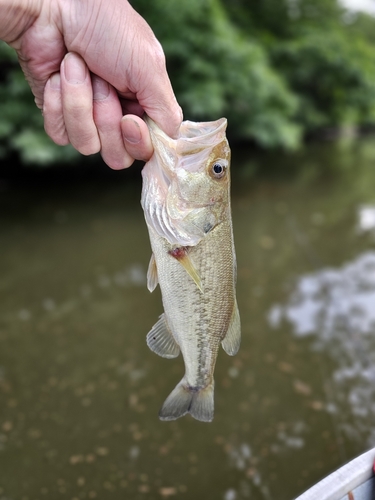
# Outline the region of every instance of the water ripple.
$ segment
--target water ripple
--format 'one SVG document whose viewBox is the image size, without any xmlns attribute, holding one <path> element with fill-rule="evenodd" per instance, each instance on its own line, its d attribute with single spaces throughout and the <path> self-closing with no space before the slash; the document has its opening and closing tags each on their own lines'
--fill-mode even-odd
<svg viewBox="0 0 375 500">
<path fill-rule="evenodd" d="M 312 349 L 326 352 L 335 362 L 336 368 L 330 376 L 333 389 L 330 393 L 332 401 L 327 401 L 331 408 L 343 409 L 343 405 L 348 406 L 351 415 L 356 418 L 355 425 L 357 430 L 370 435 L 369 444 L 374 445 L 375 429 L 372 423 L 375 418 L 375 338 L 373 334 L 375 330 L 375 251 L 370 251 L 360 255 L 350 262 L 339 268 L 325 268 L 313 273 L 303 275 L 297 279 L 294 289 L 285 304 L 274 304 L 268 314 L 268 321 L 275 330 L 285 321 L 292 325 L 294 335 L 298 337 L 313 336 Z"/>
</svg>

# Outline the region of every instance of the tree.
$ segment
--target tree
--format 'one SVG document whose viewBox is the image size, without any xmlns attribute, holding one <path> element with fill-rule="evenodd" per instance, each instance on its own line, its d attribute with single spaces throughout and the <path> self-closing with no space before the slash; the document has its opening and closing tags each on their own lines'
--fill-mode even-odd
<svg viewBox="0 0 375 500">
<path fill-rule="evenodd" d="M 146 0 L 134 0 L 133 5 L 146 19 L 154 29 L 166 53 L 169 71 L 176 94 L 187 118 L 194 120 L 212 120 L 224 116 L 228 117 L 230 134 L 239 139 L 251 139 L 264 147 L 295 147 L 300 141 L 300 127 L 291 120 L 297 108 L 297 100 L 288 89 L 284 81 L 271 66 L 266 51 L 257 40 L 248 38 L 232 24 L 220 0 L 192 0 L 188 2 L 180 2 L 176 0 L 159 0 L 151 3 Z"/>
</svg>

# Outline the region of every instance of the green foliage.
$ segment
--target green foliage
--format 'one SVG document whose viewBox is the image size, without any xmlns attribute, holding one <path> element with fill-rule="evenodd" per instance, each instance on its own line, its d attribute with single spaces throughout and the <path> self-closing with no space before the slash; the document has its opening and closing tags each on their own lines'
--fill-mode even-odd
<svg viewBox="0 0 375 500">
<path fill-rule="evenodd" d="M 336 0 L 264 0 L 260 1 L 236 0 L 205 0 L 180 3 L 176 0 L 159 0 L 151 3 L 146 0 L 134 0 L 134 6 L 150 23 L 164 47 L 174 88 L 187 117 L 193 119 L 211 119 L 220 115 L 228 116 L 231 131 L 236 138 L 253 140 L 263 147 L 295 147 L 302 135 L 327 127 L 337 128 L 351 126 L 371 125 L 375 123 L 375 45 L 374 40 L 375 20 L 369 16 L 359 15 L 353 20 Z M 356 24 L 366 28 L 366 35 L 358 28 Z"/>
<path fill-rule="evenodd" d="M 18 153 L 23 163 L 35 163 L 41 165 L 47 165 L 59 162 L 71 161 L 79 156 L 72 147 L 60 147 L 54 144 L 44 132 L 41 112 L 36 108 L 32 94 L 20 68 L 14 51 L 4 43 L 0 41 L 0 72 L 3 76 L 0 81 L 0 160 L 14 153 Z"/>
<path fill-rule="evenodd" d="M 288 89 L 283 80 L 270 65 L 266 51 L 258 41 L 247 38 L 230 22 L 228 16 L 219 0 L 204 0 L 184 2 L 177 0 L 161 0 L 151 3 L 146 0 L 135 0 L 133 5 L 152 25 L 165 50 L 170 76 L 178 99 L 184 111 L 186 118 L 193 120 L 212 120 L 225 115 L 228 119 L 230 133 L 240 139 L 251 139 L 265 147 L 295 147 L 300 141 L 300 127 L 291 120 L 297 108 L 297 100 Z"/>
<path fill-rule="evenodd" d="M 331 31 L 324 33 L 319 30 L 309 30 L 297 39 L 276 44 L 271 48 L 271 54 L 275 65 L 286 78 L 295 95 L 299 97 L 299 108 L 295 118 L 303 125 L 305 131 L 312 131 L 321 128 L 375 123 L 375 48 L 371 48 L 361 40 L 349 39 L 339 32 Z"/>
<path fill-rule="evenodd" d="M 264 148 L 296 148 L 306 134 L 326 128 L 355 127 L 375 124 L 375 19 L 365 14 L 352 14 L 345 11 L 337 0 L 192 0 L 186 2 L 178 0 L 132 0 L 133 6 L 149 22 L 163 46 L 172 83 L 186 119 L 204 121 L 226 116 L 229 124 L 228 132 L 231 139 L 250 140 Z M 0 159 L 17 152 L 23 161 L 46 165 L 57 162 L 69 161 L 79 156 L 71 147 L 63 148 L 53 145 L 44 132 L 41 114 L 34 105 L 31 93 L 18 65 L 13 51 L 0 41 Z"/>
<path fill-rule="evenodd" d="M 337 0 L 260 0 L 231 0 L 225 2 L 225 6 L 233 22 L 247 33 L 251 34 L 257 38 L 266 41 L 271 39 L 276 40 L 290 39 L 298 37 L 301 30 L 303 30 L 307 27 L 317 27 L 327 29 L 333 29 L 340 21 L 343 11 Z"/>
<path fill-rule="evenodd" d="M 358 13 L 348 12 L 343 16 L 343 20 L 346 26 L 345 30 L 349 39 L 361 39 L 368 47 L 370 43 L 372 48 L 375 44 L 375 21 L 373 17 L 363 13 Z"/>
</svg>

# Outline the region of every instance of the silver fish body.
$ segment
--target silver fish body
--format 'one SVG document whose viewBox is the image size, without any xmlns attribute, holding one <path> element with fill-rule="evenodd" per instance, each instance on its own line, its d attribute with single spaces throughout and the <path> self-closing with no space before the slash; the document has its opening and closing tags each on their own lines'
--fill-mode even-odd
<svg viewBox="0 0 375 500">
<path fill-rule="evenodd" d="M 182 122 L 179 139 L 174 140 L 165 135 L 151 120 L 147 118 L 155 153 L 142 171 L 143 178 L 142 203 L 149 232 L 152 254 L 148 272 L 148 286 L 151 292 L 159 282 L 161 288 L 164 312 L 147 336 L 147 343 L 152 350 L 161 356 L 168 358 L 176 357 L 181 350 L 185 364 L 185 375 L 166 400 L 159 414 L 161 420 L 172 420 L 189 413 L 195 418 L 202 421 L 211 421 L 214 413 L 214 383 L 213 374 L 220 343 L 228 354 L 235 355 L 240 345 L 240 322 L 235 293 L 236 263 L 233 239 L 230 203 L 230 151 L 225 135 L 226 119 L 205 123 Z"/>
</svg>

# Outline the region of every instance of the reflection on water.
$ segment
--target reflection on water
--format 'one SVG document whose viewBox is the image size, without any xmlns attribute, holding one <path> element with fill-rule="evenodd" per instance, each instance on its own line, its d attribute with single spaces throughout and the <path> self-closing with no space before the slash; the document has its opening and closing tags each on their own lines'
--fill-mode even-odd
<svg viewBox="0 0 375 500">
<path fill-rule="evenodd" d="M 94 183 L 88 176 L 61 184 L 54 180 L 44 185 L 24 188 L 12 180 L 0 194 L 0 500 L 81 499 L 181 499 L 211 498 L 227 500 L 290 500 L 319 479 L 375 442 L 374 345 L 375 304 L 374 195 L 374 144 L 365 141 L 349 150 L 333 144 L 310 149 L 291 160 L 304 165 L 301 176 L 247 181 L 240 172 L 233 179 L 233 220 L 238 263 L 238 299 L 243 328 L 241 351 L 233 358 L 220 351 L 215 372 L 215 419 L 208 426 L 187 417 L 174 422 L 160 422 L 157 416 L 160 404 L 181 377 L 182 357 L 165 362 L 149 350 L 144 338 L 162 311 L 160 292 L 148 293 L 145 282 L 151 247 L 139 202 L 141 184 L 128 179 L 125 173 L 112 173 L 113 181 Z M 331 177 L 319 182 L 314 165 L 324 163 Z M 234 165 L 254 159 L 245 151 L 242 158 L 234 151 Z M 282 159 L 278 158 L 278 168 L 283 169 Z"/>
<path fill-rule="evenodd" d="M 324 269 L 299 277 L 286 305 L 277 304 L 271 308 L 268 318 L 273 328 L 278 328 L 284 319 L 291 323 L 296 336 L 314 335 L 313 348 L 329 353 L 337 367 L 331 374 L 331 382 L 327 411 L 341 413 L 340 424 L 344 431 L 354 435 L 361 432 L 368 436 L 368 446 L 375 446 L 375 370 L 375 251 L 369 251 L 358 256 L 353 261 L 338 268 Z M 369 216 L 364 214 L 361 208 L 360 215 L 360 222 L 366 221 L 365 230 L 369 229 Z"/>
<path fill-rule="evenodd" d="M 375 231 L 375 205 L 365 205 L 358 208 L 358 232 Z"/>
<path fill-rule="evenodd" d="M 345 352 L 347 357 L 355 356 L 353 349 L 359 334 L 371 339 L 368 334 L 374 332 L 375 324 L 375 252 L 368 252 L 359 256 L 352 262 L 338 269 L 324 269 L 298 278 L 295 289 L 291 295 L 289 304 L 285 306 L 276 305 L 271 308 L 269 315 L 269 321 L 274 328 L 280 324 L 281 319 L 286 318 L 293 324 L 294 331 L 297 336 L 316 334 L 318 338 L 317 346 L 326 347 L 331 341 L 335 343 L 334 353 L 340 353 L 340 358 Z"/>
</svg>

